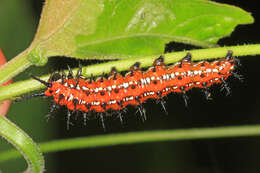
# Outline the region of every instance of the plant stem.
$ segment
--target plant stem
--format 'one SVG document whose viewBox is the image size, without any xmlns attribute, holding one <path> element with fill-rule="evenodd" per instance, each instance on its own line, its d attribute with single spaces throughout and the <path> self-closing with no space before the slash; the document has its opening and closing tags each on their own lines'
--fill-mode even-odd
<svg viewBox="0 0 260 173">
<path fill-rule="evenodd" d="M 27 171 L 25 172 L 40 173 L 44 171 L 44 160 L 42 155 L 38 147 L 28 135 L 18 127 L 6 118 L 1 115 L 0 116 L 0 136 L 4 137 L 7 141 L 11 143 L 17 150 L 16 150 L 18 155 L 22 156 L 18 152 L 19 150 L 26 160 L 28 165 Z"/>
<path fill-rule="evenodd" d="M 182 59 L 187 53 L 188 52 L 192 54 L 192 60 L 197 61 L 197 60 L 201 60 L 212 59 L 220 57 L 225 57 L 227 53 L 228 50 L 232 50 L 234 52 L 234 56 L 238 56 L 253 55 L 260 54 L 260 44 L 254 44 L 250 45 L 232 46 L 215 48 L 203 49 L 199 49 L 191 50 L 187 51 L 175 52 L 164 54 L 164 59 L 166 64 L 173 63 L 174 63 Z M 83 68 L 83 75 L 87 77 L 92 74 L 95 75 L 93 76 L 100 75 L 104 72 L 105 73 L 109 73 L 112 67 L 116 67 L 117 71 L 122 71 L 129 70 L 129 69 L 135 62 L 139 62 L 141 63 L 141 67 L 148 67 L 152 65 L 155 59 L 159 57 L 161 55 L 153 55 L 155 56 L 151 56 L 132 58 L 104 63 L 90 66 Z"/>
<path fill-rule="evenodd" d="M 18 55 L 13 59 L 4 65 L 0 67 L 0 84 L 12 78 L 18 74 L 23 71 L 31 65 L 27 58 L 27 52 L 26 50 L 24 51 Z"/>
<path fill-rule="evenodd" d="M 233 46 L 214 48 L 205 49 L 201 49 L 186 51 L 176 52 L 164 54 L 166 64 L 177 62 L 185 56 L 188 51 L 192 54 L 192 59 L 196 61 L 197 60 L 202 60 L 211 59 L 219 57 L 225 57 L 228 50 L 232 50 L 234 52 L 234 56 L 240 56 L 253 55 L 260 54 L 260 44 L 253 44 L 251 45 Z M 123 71 L 127 70 L 136 62 L 140 62 L 142 67 L 148 67 L 152 65 L 155 59 L 160 56 L 148 56 L 140 58 L 140 57 L 136 58 L 132 58 L 115 61 L 83 67 L 83 74 L 86 78 L 92 74 L 95 76 L 100 75 L 103 73 L 109 73 L 112 67 L 115 67 L 119 71 Z M 19 82 L 6 86 L 0 88 L 0 101 L 11 98 L 11 97 L 19 95 L 39 89 L 45 87 L 38 82 L 34 80 L 27 80 L 25 81 Z M 46 80 L 49 75 L 46 75 L 40 78 Z M 74 69 L 75 73 L 77 69 Z M 1 73 L 0 77 L 3 76 Z"/>
<path fill-rule="evenodd" d="M 43 152 L 54 152 L 74 149 L 99 147 L 119 145 L 122 144 L 129 144 L 151 142 L 170 141 L 174 141 L 202 139 L 221 138 L 233 137 L 237 137 L 260 136 L 260 125 L 248 125 L 246 126 L 235 126 L 225 127 L 203 128 L 198 128 L 178 130 L 172 130 L 141 132 L 135 132 L 118 134 L 104 135 L 89 137 L 68 139 L 53 141 L 39 144 L 39 146 Z M 12 150 L 0 153 L 0 162 L 19 157 L 19 152 Z"/>
</svg>

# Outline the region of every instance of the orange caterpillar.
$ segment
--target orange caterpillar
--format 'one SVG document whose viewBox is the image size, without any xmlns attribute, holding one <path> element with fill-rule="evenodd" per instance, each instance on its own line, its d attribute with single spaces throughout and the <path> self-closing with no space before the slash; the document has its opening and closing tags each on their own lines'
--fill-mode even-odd
<svg viewBox="0 0 260 173">
<path fill-rule="evenodd" d="M 195 87 L 204 89 L 207 100 L 210 96 L 208 88 L 215 83 L 222 83 L 228 94 L 230 91 L 225 80 L 232 74 L 239 78 L 239 75 L 233 72 L 235 68 L 234 58 L 232 56 L 232 51 L 228 51 L 226 58 L 218 59 L 212 62 L 202 61 L 195 63 L 191 63 L 191 54 L 189 53 L 180 61 L 170 66 L 166 66 L 162 56 L 155 60 L 152 67 L 144 72 L 140 69 L 140 63 L 136 63 L 131 67 L 129 72 L 124 76 L 117 72 L 115 68 L 112 69 L 108 78 L 101 76 L 95 80 L 92 78 L 85 80 L 81 74 L 81 67 L 74 78 L 71 69 L 66 77 L 64 71 L 61 76 L 59 73 L 54 73 L 47 82 L 33 76 L 32 77 L 48 87 L 44 93 L 36 94 L 36 96 L 46 96 L 53 97 L 57 104 L 66 106 L 69 110 L 73 111 L 77 110 L 83 112 L 84 120 L 87 112 L 93 111 L 99 113 L 104 128 L 103 113 L 111 109 L 119 112 L 129 105 L 137 106 L 141 114 L 145 118 L 145 114 L 142 105 L 147 99 L 159 99 L 165 111 L 163 97 L 172 92 L 184 93 L 183 94 L 186 106 L 187 104 L 187 97 L 185 92 Z M 68 122 L 71 115 L 70 112 L 68 115 Z"/>
</svg>

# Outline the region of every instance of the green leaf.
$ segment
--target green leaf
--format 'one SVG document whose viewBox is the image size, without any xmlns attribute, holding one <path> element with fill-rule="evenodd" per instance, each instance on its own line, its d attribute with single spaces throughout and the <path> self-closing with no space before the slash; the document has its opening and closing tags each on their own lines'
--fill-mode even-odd
<svg viewBox="0 0 260 173">
<path fill-rule="evenodd" d="M 28 135 L 18 127 L 10 121 L 1 115 L 0 116 L 0 135 L 13 145 L 24 157 L 27 161 L 28 167 L 26 172 L 31 173 L 29 172 L 36 173 L 40 173 L 44 171 L 44 160 L 42 155 L 38 147 Z"/>
<path fill-rule="evenodd" d="M 38 65 L 45 65 L 49 56 L 64 56 L 87 59 L 120 59 L 129 57 L 156 56 L 161 55 L 164 51 L 165 44 L 172 41 L 186 43 L 206 47 L 214 47 L 219 39 L 230 34 L 236 25 L 252 23 L 254 21 L 251 15 L 239 8 L 222 4 L 201 0 L 133 0 L 129 1 L 125 0 L 68 0 L 64 1 L 50 0 L 46 0 L 43 10 L 39 26 L 34 40 L 28 49 L 18 55 L 4 66 L 0 68 L 0 83 L 1 83 L 13 77 L 33 64 Z"/>
<path fill-rule="evenodd" d="M 250 14 L 237 7 L 201 0 L 130 0 L 86 0 L 69 0 L 63 1 L 51 0 L 47 0 L 43 11 L 38 32 L 31 47 L 38 50 L 39 54 L 43 57 L 54 56 L 59 55 L 80 58 L 124 58 L 134 56 L 154 55 L 162 54 L 166 43 L 173 41 L 191 44 L 206 47 L 216 46 L 217 41 L 221 38 L 230 34 L 236 25 L 252 23 L 253 19 Z"/>
</svg>

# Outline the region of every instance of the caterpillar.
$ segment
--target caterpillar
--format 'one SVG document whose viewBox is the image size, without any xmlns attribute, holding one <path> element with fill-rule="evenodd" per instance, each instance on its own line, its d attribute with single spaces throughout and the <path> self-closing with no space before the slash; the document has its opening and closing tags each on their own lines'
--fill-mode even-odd
<svg viewBox="0 0 260 173">
<path fill-rule="evenodd" d="M 145 71 L 141 70 L 139 62 L 136 62 L 124 76 L 117 72 L 116 68 L 112 68 L 110 73 L 107 78 L 103 75 L 94 80 L 93 76 L 86 79 L 82 76 L 82 68 L 80 67 L 75 77 L 74 77 L 70 68 L 67 76 L 63 70 L 62 74 L 57 72 L 51 75 L 48 81 L 44 81 L 32 75 L 30 76 L 43 84 L 48 88 L 43 92 L 32 95 L 32 97 L 39 96 L 45 96 L 52 97 L 54 101 L 57 105 L 63 105 L 67 107 L 68 110 L 67 125 L 69 129 L 71 112 L 76 111 L 84 112 L 84 123 L 89 112 L 96 112 L 101 120 L 103 128 L 105 129 L 104 118 L 108 110 L 112 110 L 118 112 L 121 121 L 122 119 L 122 112 L 129 104 L 137 107 L 144 120 L 146 119 L 145 111 L 142 105 L 144 103 L 149 99 L 154 99 L 158 100 L 166 111 L 163 98 L 171 92 L 182 93 L 186 106 L 188 97 L 185 93 L 193 88 L 200 88 L 205 92 L 206 99 L 210 99 L 209 87 L 215 84 L 221 84 L 228 94 L 230 93 L 230 89 L 226 81 L 232 74 L 241 80 L 241 76 L 234 72 L 236 65 L 235 60 L 232 55 L 232 51 L 228 51 L 226 57 L 211 62 L 205 61 L 201 61 L 194 63 L 191 60 L 191 54 L 189 53 L 180 61 L 172 65 L 167 66 L 165 65 L 163 55 L 156 59 L 151 67 Z M 55 108 L 54 104 L 50 112 Z"/>
</svg>

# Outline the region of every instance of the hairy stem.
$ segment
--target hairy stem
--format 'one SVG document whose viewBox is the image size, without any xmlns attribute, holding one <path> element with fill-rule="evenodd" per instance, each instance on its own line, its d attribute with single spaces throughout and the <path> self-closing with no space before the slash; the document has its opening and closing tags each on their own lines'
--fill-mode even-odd
<svg viewBox="0 0 260 173">
<path fill-rule="evenodd" d="M 188 52 L 192 54 L 192 60 L 196 61 L 198 60 L 215 59 L 213 58 L 225 57 L 228 51 L 228 50 L 232 50 L 234 52 L 234 56 L 238 56 L 253 55 L 260 54 L 260 44 L 252 44 L 254 45 L 249 45 L 233 46 L 214 48 L 204 49 L 199 49 L 186 51 L 176 52 L 164 54 L 165 64 L 174 63 L 182 59 L 187 53 Z M 151 56 L 132 58 L 122 60 L 114 61 L 106 63 L 94 65 L 83 68 L 83 75 L 86 76 L 90 76 L 91 74 L 95 75 L 93 76 L 100 75 L 104 72 L 105 73 L 109 73 L 112 67 L 116 67 L 117 71 L 122 71 L 129 70 L 129 69 L 135 62 L 139 62 L 141 63 L 141 67 L 148 67 L 152 65 L 155 59 L 159 57 L 161 55 L 157 55 L 155 56 Z"/>
<path fill-rule="evenodd" d="M 230 46 L 217 48 L 201 49 L 193 50 L 189 51 L 176 52 L 164 54 L 166 64 L 177 62 L 185 56 L 187 52 L 190 52 L 192 55 L 192 59 L 196 61 L 197 60 L 203 60 L 216 58 L 221 57 L 225 57 L 228 50 L 232 50 L 234 52 L 234 56 L 238 56 L 253 55 L 260 54 L 260 44 L 254 44 L 252 45 Z M 133 58 L 121 60 L 113 61 L 106 63 L 99 64 L 83 67 L 83 74 L 86 78 L 92 74 L 95 76 L 100 75 L 103 73 L 109 73 L 112 67 L 115 67 L 119 71 L 123 71 L 127 70 L 136 62 L 140 62 L 142 67 L 148 67 L 152 65 L 155 59 L 159 57 L 159 55 L 155 56 L 148 56 L 140 58 Z M 34 80 L 24 80 L 26 81 L 19 82 L 6 86 L 0 88 L 0 101 L 11 98 L 11 97 L 19 95 L 33 91 L 44 87 L 42 84 Z M 46 80 L 49 75 L 44 76 L 40 79 Z M 74 69 L 75 73 L 77 69 Z"/>
</svg>

